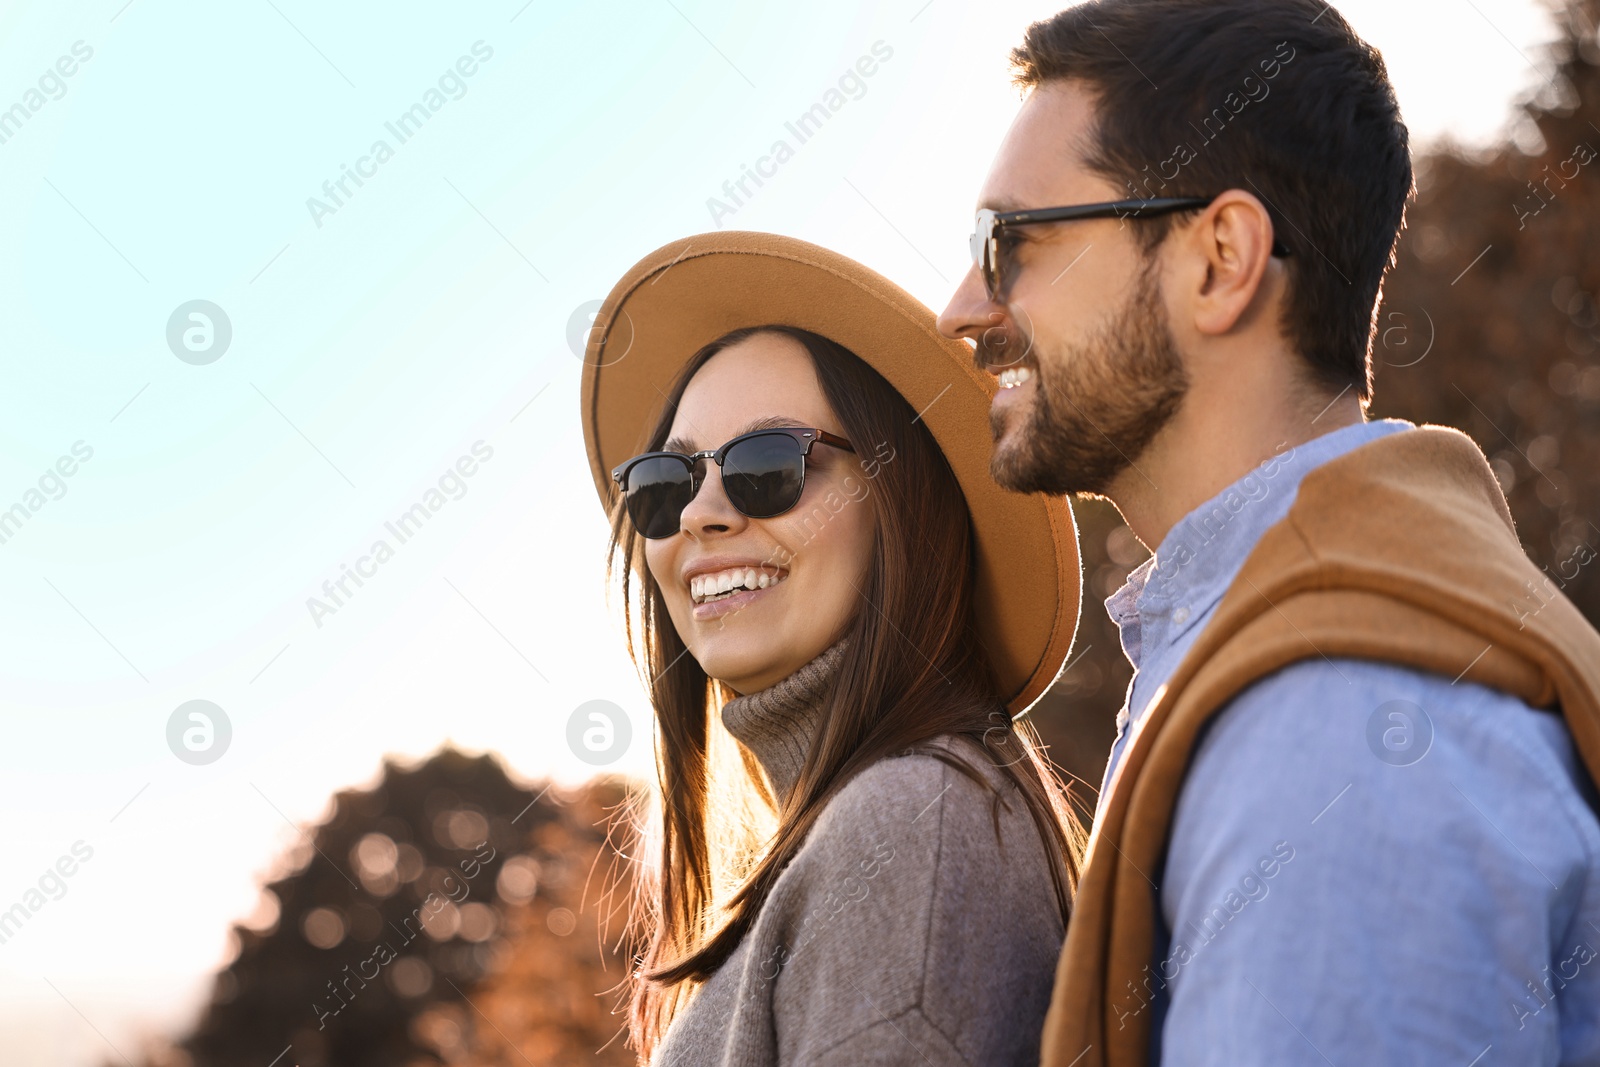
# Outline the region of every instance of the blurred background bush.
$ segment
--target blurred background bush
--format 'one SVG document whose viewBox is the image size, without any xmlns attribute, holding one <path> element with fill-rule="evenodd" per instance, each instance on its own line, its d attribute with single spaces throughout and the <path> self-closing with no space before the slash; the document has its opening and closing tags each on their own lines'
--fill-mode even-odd
<svg viewBox="0 0 1600 1067">
<path fill-rule="evenodd" d="M 445 750 L 415 767 L 387 763 L 375 789 L 338 793 L 329 816 L 283 862 L 290 872 L 266 884 L 257 914 L 232 929 L 237 955 L 216 977 L 210 1001 L 192 1033 L 175 1044 L 147 1049 L 143 1067 L 320 1067 L 406 1067 L 441 1064 L 632 1064 L 611 1009 L 626 959 L 618 946 L 601 942 L 605 922 L 616 939 L 630 885 L 605 837 L 626 794 L 622 781 L 600 777 L 576 791 L 514 783 L 496 758 Z"/>
</svg>

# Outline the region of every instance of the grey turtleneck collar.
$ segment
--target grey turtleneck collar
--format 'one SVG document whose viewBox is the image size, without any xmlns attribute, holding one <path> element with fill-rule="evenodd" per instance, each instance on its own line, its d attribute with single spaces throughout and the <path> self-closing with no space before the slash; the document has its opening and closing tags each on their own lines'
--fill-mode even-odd
<svg viewBox="0 0 1600 1067">
<path fill-rule="evenodd" d="M 754 753 L 768 776 L 780 800 L 787 797 L 799 775 L 808 750 L 817 735 L 847 642 L 844 638 L 787 677 L 766 689 L 734 698 L 724 705 L 721 718 L 728 731 Z"/>
</svg>

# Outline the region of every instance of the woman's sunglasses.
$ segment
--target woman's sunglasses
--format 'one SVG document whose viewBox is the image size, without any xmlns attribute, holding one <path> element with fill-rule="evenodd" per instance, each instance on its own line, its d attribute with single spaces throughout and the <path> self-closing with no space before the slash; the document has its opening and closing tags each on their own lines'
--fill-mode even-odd
<svg viewBox="0 0 1600 1067">
<path fill-rule="evenodd" d="M 721 468 L 723 490 L 734 507 L 749 518 L 771 518 L 789 511 L 798 503 L 805 485 L 806 456 L 817 442 L 852 452 L 856 451 L 846 439 L 817 428 L 778 428 L 754 431 L 734 438 L 717 449 L 686 453 L 667 451 L 648 452 L 632 458 L 610 472 L 624 496 L 627 513 L 636 530 L 647 539 L 662 539 L 679 532 L 682 514 L 704 481 L 704 461 L 711 460 Z"/>
</svg>

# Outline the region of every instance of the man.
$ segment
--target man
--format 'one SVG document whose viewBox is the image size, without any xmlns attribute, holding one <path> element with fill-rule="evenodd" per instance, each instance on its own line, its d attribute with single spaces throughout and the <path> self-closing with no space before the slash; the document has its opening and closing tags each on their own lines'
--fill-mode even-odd
<svg viewBox="0 0 1600 1067">
<path fill-rule="evenodd" d="M 1600 761 L 1600 637 L 1520 550 L 1503 497 L 1476 445 L 1455 431 L 1368 420 L 1372 324 L 1412 183 L 1406 130 L 1381 59 L 1323 0 L 1093 0 L 1031 27 L 1011 58 L 1027 95 L 982 190 L 973 266 L 939 320 L 942 333 L 974 341 L 978 363 L 1001 378 L 992 412 L 994 477 L 1013 491 L 1103 495 L 1154 554 L 1107 603 L 1135 671 L 1102 788 L 1094 835 L 1044 1034 L 1044 1066 L 1333 1063 L 1600 1064 L 1600 831 L 1592 776 Z"/>
</svg>

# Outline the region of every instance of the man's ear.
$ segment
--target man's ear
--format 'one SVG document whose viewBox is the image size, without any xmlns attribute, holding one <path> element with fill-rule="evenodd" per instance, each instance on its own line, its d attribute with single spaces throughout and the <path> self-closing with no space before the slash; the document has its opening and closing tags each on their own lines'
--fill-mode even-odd
<svg viewBox="0 0 1600 1067">
<path fill-rule="evenodd" d="M 1204 280 L 1192 295 L 1194 326 L 1200 333 L 1217 337 L 1237 328 L 1258 300 L 1266 273 L 1272 265 L 1273 223 L 1262 201 L 1247 191 L 1233 189 L 1220 194 L 1188 229 L 1193 251 L 1204 265 Z"/>
</svg>

